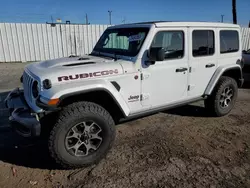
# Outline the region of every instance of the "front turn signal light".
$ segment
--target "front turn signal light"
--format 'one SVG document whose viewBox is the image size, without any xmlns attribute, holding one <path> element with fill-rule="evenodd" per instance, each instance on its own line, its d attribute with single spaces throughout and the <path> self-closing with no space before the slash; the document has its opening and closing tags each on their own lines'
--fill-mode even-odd
<svg viewBox="0 0 250 188">
<path fill-rule="evenodd" d="M 55 99 L 51 99 L 48 101 L 48 105 L 57 105 L 59 103 L 59 99 L 57 98 Z"/>
</svg>

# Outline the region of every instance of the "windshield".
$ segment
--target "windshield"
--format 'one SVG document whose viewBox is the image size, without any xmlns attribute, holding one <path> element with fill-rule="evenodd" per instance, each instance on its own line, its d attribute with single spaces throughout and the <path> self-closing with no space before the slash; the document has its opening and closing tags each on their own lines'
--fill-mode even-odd
<svg viewBox="0 0 250 188">
<path fill-rule="evenodd" d="M 99 52 L 110 53 L 115 55 L 132 56 L 136 56 L 138 53 L 148 33 L 149 29 L 150 28 L 120 28 L 118 29 L 107 29 L 103 34 L 97 43 L 94 49 L 94 51 Z"/>
</svg>

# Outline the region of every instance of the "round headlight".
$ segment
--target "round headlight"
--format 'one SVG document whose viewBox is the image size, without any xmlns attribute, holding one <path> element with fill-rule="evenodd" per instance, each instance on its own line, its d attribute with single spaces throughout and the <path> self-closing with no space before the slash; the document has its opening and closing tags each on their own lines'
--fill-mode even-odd
<svg viewBox="0 0 250 188">
<path fill-rule="evenodd" d="M 32 87 L 32 93 L 34 98 L 37 98 L 39 94 L 39 86 L 37 81 L 34 81 Z"/>
</svg>

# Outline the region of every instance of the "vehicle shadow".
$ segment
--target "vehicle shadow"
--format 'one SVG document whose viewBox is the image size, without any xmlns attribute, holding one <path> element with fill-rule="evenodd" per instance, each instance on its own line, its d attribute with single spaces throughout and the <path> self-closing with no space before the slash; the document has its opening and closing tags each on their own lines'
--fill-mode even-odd
<svg viewBox="0 0 250 188">
<path fill-rule="evenodd" d="M 242 87 L 242 89 L 250 89 L 250 81 L 245 81 Z"/>
<path fill-rule="evenodd" d="M 250 89 L 250 69 L 249 71 L 250 68 L 246 69 L 245 69 L 243 73 L 244 81 L 244 83 L 242 87 L 244 89 Z"/>
<path fill-rule="evenodd" d="M 1 111 L 0 118 L 0 161 L 6 162 L 14 165 L 27 167 L 31 168 L 50 169 L 59 169 L 51 158 L 50 158 L 47 145 L 47 142 L 43 140 L 23 138 L 11 130 L 9 126 L 8 117 L 8 112 L 4 105 L 4 100 L 8 93 L 9 92 L 0 93 L 0 113 Z"/>
<path fill-rule="evenodd" d="M 243 69 L 243 73 L 250 73 L 250 66 L 246 66 L 246 64 Z"/>
<path fill-rule="evenodd" d="M 197 117 L 212 117 L 203 106 L 198 106 L 191 104 L 189 105 L 187 105 L 172 109 L 164 111 L 163 113 L 165 113 L 169 114 L 182 116 Z"/>
</svg>

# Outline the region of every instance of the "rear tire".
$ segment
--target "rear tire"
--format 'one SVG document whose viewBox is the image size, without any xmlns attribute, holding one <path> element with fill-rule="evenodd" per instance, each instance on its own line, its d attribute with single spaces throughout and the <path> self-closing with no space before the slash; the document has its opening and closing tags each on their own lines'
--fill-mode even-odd
<svg viewBox="0 0 250 188">
<path fill-rule="evenodd" d="M 99 162 L 103 158 L 105 157 L 110 148 L 111 148 L 115 138 L 115 125 L 113 120 L 109 113 L 102 107 L 97 104 L 89 102 L 78 102 L 69 105 L 63 108 L 59 115 L 58 119 L 55 125 L 50 133 L 49 140 L 49 150 L 52 157 L 61 167 L 68 169 L 78 168 L 91 165 Z"/>
<path fill-rule="evenodd" d="M 218 117 L 226 115 L 231 111 L 235 104 L 237 98 L 238 92 L 238 87 L 236 82 L 233 78 L 225 76 L 222 76 L 218 82 L 212 93 L 205 101 L 205 107 L 209 112 L 212 116 L 216 116 Z"/>
</svg>

